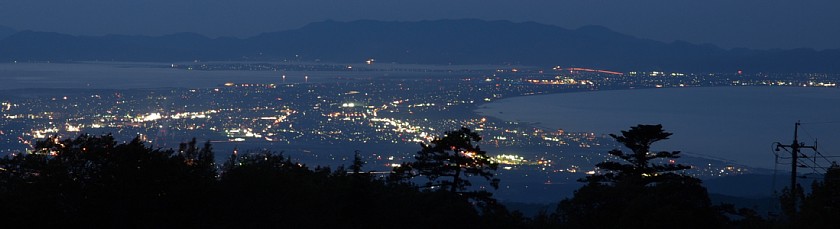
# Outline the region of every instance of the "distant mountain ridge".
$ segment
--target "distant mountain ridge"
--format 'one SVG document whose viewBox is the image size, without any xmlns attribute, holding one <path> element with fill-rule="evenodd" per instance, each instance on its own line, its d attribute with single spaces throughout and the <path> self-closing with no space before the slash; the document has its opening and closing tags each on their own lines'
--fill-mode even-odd
<svg viewBox="0 0 840 229">
<path fill-rule="evenodd" d="M 233 60 L 317 59 L 333 62 L 361 62 L 370 57 L 382 62 L 429 64 L 516 64 L 542 66 L 576 66 L 608 69 L 620 71 L 653 70 L 701 72 L 733 72 L 740 69 L 750 72 L 840 72 L 840 50 L 827 50 L 819 51 L 808 49 L 778 50 L 724 49 L 708 44 L 700 45 L 683 42 L 666 43 L 624 35 L 600 26 L 587 26 L 572 30 L 531 22 L 488 21 L 468 19 L 407 22 L 376 21 L 366 20 L 347 22 L 328 21 L 313 23 L 298 29 L 267 33 L 248 38 L 209 38 L 198 34 L 184 33 L 154 37 L 116 35 L 94 36 L 75 36 L 46 32 L 20 31 L 3 38 L 0 28 L 0 60 L 49 60 L 58 61 L 81 60 L 148 61 Z"/>
</svg>

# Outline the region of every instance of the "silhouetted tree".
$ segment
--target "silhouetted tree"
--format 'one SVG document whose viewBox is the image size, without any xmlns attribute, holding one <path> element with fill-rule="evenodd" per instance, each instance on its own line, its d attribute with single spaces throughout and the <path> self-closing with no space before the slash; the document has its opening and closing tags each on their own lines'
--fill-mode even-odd
<svg viewBox="0 0 840 229">
<path fill-rule="evenodd" d="M 354 158 L 353 163 L 351 166 L 352 172 L 355 174 L 360 174 L 362 170 L 362 168 L 365 163 L 362 159 L 362 158 L 359 151 L 357 149 L 354 153 Z"/>
<path fill-rule="evenodd" d="M 192 138 L 189 142 L 179 144 L 178 152 L 175 157 L 183 161 L 191 171 L 190 172 L 191 174 L 195 174 L 202 177 L 215 177 L 217 173 L 214 155 L 211 144 L 209 140 L 204 143 L 203 147 L 199 148 L 197 146 L 197 142 L 196 138 Z M 209 179 L 207 182 L 211 182 Z"/>
<path fill-rule="evenodd" d="M 75 139 L 52 138 L 37 142 L 34 152 L 0 158 L 0 221 L 4 227 L 24 226 L 28 227 L 113 228 L 262 228 L 437 228 L 441 227 L 478 228 L 498 227 L 517 228 L 524 220 L 521 214 L 507 212 L 502 205 L 477 205 L 458 193 L 425 191 L 408 182 L 389 183 L 363 172 L 361 155 L 355 156 L 352 174 L 342 167 L 335 170 L 325 167 L 310 168 L 278 153 L 267 151 L 231 155 L 217 176 L 212 166 L 212 148 L 209 142 L 198 148 L 195 139 L 180 145 L 178 151 L 151 149 L 138 138 L 126 143 L 117 143 L 110 135 L 98 136 L 83 135 Z"/>
<path fill-rule="evenodd" d="M 581 227 L 598 228 L 660 228 L 669 227 L 692 228 L 719 228 L 725 220 L 712 206 L 706 190 L 698 179 L 672 172 L 691 168 L 680 164 L 655 164 L 656 159 L 669 159 L 678 158 L 679 152 L 651 152 L 651 144 L 666 139 L 672 134 L 663 130 L 661 125 L 637 125 L 619 135 L 610 134 L 613 138 L 632 151 L 628 154 L 616 148 L 608 153 L 629 163 L 623 163 L 612 161 L 603 162 L 595 165 L 607 173 L 591 175 L 580 181 L 588 183 L 575 192 L 572 198 L 561 201 L 555 217 L 561 224 L 575 228 Z"/>
<path fill-rule="evenodd" d="M 801 187 L 797 186 L 796 191 L 797 195 L 791 195 L 790 190 L 785 189 L 781 197 L 782 206 L 790 206 L 790 204 L 785 205 L 785 202 L 798 197 L 799 208 L 795 218 L 790 219 L 791 226 L 806 228 L 836 228 L 840 223 L 840 166 L 835 162 L 828 169 L 822 181 L 815 181 L 812 185 L 811 193 L 807 195 L 804 194 Z M 787 216 L 794 215 L 790 212 L 796 210 L 788 208 L 783 209 Z"/>
<path fill-rule="evenodd" d="M 52 223 L 58 226 L 121 227 L 158 227 L 162 225 L 191 226 L 185 222 L 197 222 L 188 219 L 200 218 L 208 207 L 215 174 L 198 173 L 170 150 L 152 150 L 137 138 L 127 143 L 117 143 L 111 135 L 98 136 L 81 135 L 75 139 L 60 140 L 56 137 L 36 142 L 34 152 L 6 157 L 0 160 L 0 167 L 3 171 L 0 180 L 0 188 L 4 193 L 0 194 L 0 201 L 4 207 L 0 215 L 18 215 L 5 223 L 18 222 L 27 222 L 28 226 L 43 226 Z M 51 220 L 37 220 L 46 218 Z"/>
<path fill-rule="evenodd" d="M 449 191 L 451 193 L 464 193 L 471 184 L 468 177 L 475 176 L 481 177 L 489 181 L 492 188 L 498 188 L 499 179 L 493 177 L 498 164 L 490 160 L 489 156 L 476 144 L 482 139 L 479 135 L 467 128 L 462 128 L 459 130 L 446 132 L 443 138 L 436 138 L 429 144 L 421 143 L 422 150 L 417 153 L 414 162 L 410 163 L 410 167 L 416 170 L 419 175 L 425 176 L 429 180 L 426 185 L 427 188 L 438 188 Z M 478 192 L 470 192 L 471 195 L 482 195 Z"/>
<path fill-rule="evenodd" d="M 661 125 L 639 125 L 632 128 L 628 131 L 621 131 L 621 135 L 610 134 L 610 136 L 630 150 L 630 153 L 626 153 L 622 150 L 618 149 L 614 149 L 608 152 L 611 155 L 627 162 L 627 164 L 614 161 L 607 161 L 599 163 L 595 166 L 605 171 L 606 169 L 607 173 L 588 176 L 583 180 L 591 182 L 627 183 L 630 185 L 639 185 L 643 186 L 653 183 L 676 179 L 682 179 L 687 181 L 694 180 L 692 178 L 671 173 L 673 172 L 692 168 L 689 166 L 678 164 L 665 164 L 661 163 L 655 164 L 657 159 L 674 159 L 679 158 L 680 151 L 666 151 L 652 152 L 650 148 L 652 144 L 659 141 L 668 139 L 672 134 L 664 131 Z"/>
<path fill-rule="evenodd" d="M 796 212 L 798 212 L 801 204 L 804 202 L 805 196 L 804 190 L 801 185 L 798 184 L 792 189 L 788 187 L 783 188 L 779 197 L 782 212 L 789 222 L 795 221 Z M 799 203 L 799 205 L 795 205 L 794 203 Z"/>
<path fill-rule="evenodd" d="M 410 162 L 403 162 L 398 166 L 393 168 L 391 173 L 386 177 L 386 183 L 393 186 L 409 185 L 413 185 L 410 180 L 416 176 L 413 172 L 412 163 Z"/>
<path fill-rule="evenodd" d="M 221 227 L 269 227 L 279 225 L 291 228 L 418 228 L 441 227 L 478 228 L 485 224 L 473 205 L 462 197 L 445 192 L 423 192 L 408 184 L 388 184 L 372 177 L 349 172 L 341 168 L 332 171 L 324 167 L 311 170 L 278 153 L 258 152 L 237 155 L 236 160 L 225 164 L 233 165 L 223 171 L 220 182 L 223 197 L 220 213 L 232 220 L 220 223 Z"/>
</svg>

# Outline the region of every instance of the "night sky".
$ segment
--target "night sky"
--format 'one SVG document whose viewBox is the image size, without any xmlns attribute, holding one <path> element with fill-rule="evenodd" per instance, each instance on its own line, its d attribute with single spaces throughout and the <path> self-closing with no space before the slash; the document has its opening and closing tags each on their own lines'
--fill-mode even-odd
<svg viewBox="0 0 840 229">
<path fill-rule="evenodd" d="M 819 49 L 840 48 L 840 0 L 811 0 L 801 1 L 779 0 L 579 0 L 533 0 L 521 1 L 499 0 L 319 0 L 293 1 L 271 0 L 29 0 L 0 0 L 0 25 L 21 29 L 58 32 L 81 35 L 128 34 L 159 35 L 180 32 L 194 32 L 210 36 L 228 36 L 245 37 L 267 32 L 298 28 L 308 23 L 326 20 L 348 21 L 362 19 L 411 21 L 424 20 L 472 18 L 491 20 L 532 21 L 569 28 L 575 28 L 586 25 L 600 25 L 634 36 L 664 41 L 682 40 L 694 43 L 711 43 L 726 48 L 741 47 L 765 49 L 770 48 L 798 48 L 803 47 Z"/>
</svg>

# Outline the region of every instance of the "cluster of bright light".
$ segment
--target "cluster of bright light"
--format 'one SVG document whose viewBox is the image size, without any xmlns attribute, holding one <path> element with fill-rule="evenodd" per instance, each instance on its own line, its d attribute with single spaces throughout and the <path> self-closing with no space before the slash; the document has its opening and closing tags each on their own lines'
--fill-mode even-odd
<svg viewBox="0 0 840 229">
<path fill-rule="evenodd" d="M 720 177 L 724 176 L 742 174 L 749 172 L 749 170 L 745 168 L 741 168 L 737 166 L 732 165 L 728 165 L 721 169 L 721 168 L 717 167 L 712 164 L 707 164 L 707 167 L 700 167 L 692 166 L 692 170 L 696 168 L 704 175 L 708 175 Z"/>
<path fill-rule="evenodd" d="M 421 127 L 417 126 L 413 126 L 409 123 L 401 120 L 390 118 L 373 118 L 369 121 L 376 122 L 380 122 L 393 127 L 394 132 L 407 133 L 416 133 L 420 132 Z M 419 133 L 422 135 L 427 135 L 424 133 Z"/>
<path fill-rule="evenodd" d="M 7 102 L 3 102 L 1 103 L 0 104 L 0 111 L 10 111 L 13 106 L 15 106 L 16 107 L 17 105 Z"/>
<path fill-rule="evenodd" d="M 464 156 L 470 158 L 474 158 L 476 157 L 476 153 L 475 152 L 467 151 L 461 151 L 460 153 Z"/>
<path fill-rule="evenodd" d="M 547 136 L 543 136 L 543 140 L 548 141 L 557 142 L 564 145 L 567 144 L 564 140 L 558 137 L 554 136 L 555 137 Z"/>
<path fill-rule="evenodd" d="M 408 107 L 428 107 L 435 106 L 435 103 L 422 103 L 418 104 L 408 105 Z"/>
<path fill-rule="evenodd" d="M 66 125 L 65 123 L 66 129 L 66 131 L 71 132 L 77 132 L 81 131 L 81 125 L 77 125 L 75 126 L 68 123 Z"/>
<path fill-rule="evenodd" d="M 133 119 L 132 120 L 132 121 L 137 122 L 146 122 L 155 121 L 163 118 L 163 116 L 159 113 L 151 113 L 147 114 L 144 114 L 140 115 Z"/>
<path fill-rule="evenodd" d="M 254 132 L 253 129 L 249 128 L 233 128 L 231 129 L 225 130 L 227 137 L 231 138 L 235 141 L 244 141 L 243 137 L 250 138 L 264 138 L 261 134 Z M 241 139 L 242 140 L 237 140 L 237 139 Z"/>
<path fill-rule="evenodd" d="M 524 159 L 524 157 L 516 155 L 515 155 L 501 154 L 503 155 L 498 155 L 490 159 L 494 162 L 499 163 L 497 164 L 514 165 L 518 165 L 527 164 L 528 161 Z"/>
<path fill-rule="evenodd" d="M 406 139 L 407 141 L 414 142 L 428 142 L 432 141 L 434 137 L 430 134 L 428 132 L 424 131 L 422 127 L 412 125 L 408 122 L 397 119 L 391 118 L 371 118 L 370 121 L 376 123 L 381 123 L 385 129 L 389 130 L 396 133 L 405 133 L 415 135 L 415 137 Z M 428 129 L 428 131 L 434 131 L 434 129 Z"/>
<path fill-rule="evenodd" d="M 278 86 L 274 84 L 267 84 L 251 83 L 247 83 L 237 84 L 232 82 L 228 82 L 224 84 L 224 86 L 229 87 L 258 87 L 275 88 Z"/>
<path fill-rule="evenodd" d="M 594 82 L 589 80 L 577 80 L 570 78 L 564 78 L 558 77 L 555 79 L 546 79 L 538 80 L 534 79 L 532 80 L 528 80 L 526 81 L 533 84 L 548 85 L 594 85 Z"/>
<path fill-rule="evenodd" d="M 33 130 L 32 132 L 32 136 L 37 139 L 45 138 L 49 135 L 48 134 L 54 133 L 58 133 L 59 129 L 58 129 L 54 127 L 52 128 L 48 128 L 41 130 Z"/>
<path fill-rule="evenodd" d="M 836 83 L 830 82 L 819 82 L 809 81 L 808 84 L 808 86 L 828 87 L 836 87 Z"/>
<path fill-rule="evenodd" d="M 323 114 L 323 116 L 324 116 L 332 118 L 338 118 L 343 116 L 344 118 L 341 120 L 352 120 L 352 118 L 366 118 L 368 117 L 366 113 L 352 112 L 331 112 L 333 113 Z"/>
<path fill-rule="evenodd" d="M 261 120 L 273 120 L 273 124 L 278 124 L 282 123 L 286 121 L 288 117 L 288 115 L 280 115 L 278 116 L 274 116 L 260 117 Z M 268 126 L 269 128 L 272 126 Z"/>
<path fill-rule="evenodd" d="M 186 118 L 193 119 L 207 119 L 211 118 L 209 114 L 215 114 L 219 112 L 216 110 L 207 110 L 209 111 L 191 112 L 185 112 L 177 113 L 171 116 L 172 119 L 188 119 Z"/>
</svg>

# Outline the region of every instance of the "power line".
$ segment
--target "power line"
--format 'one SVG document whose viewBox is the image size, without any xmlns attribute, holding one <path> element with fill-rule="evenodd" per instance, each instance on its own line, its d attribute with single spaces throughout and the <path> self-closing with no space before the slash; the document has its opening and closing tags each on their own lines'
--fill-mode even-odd
<svg viewBox="0 0 840 229">
<path fill-rule="evenodd" d="M 804 125 L 808 125 L 825 124 L 840 124 L 840 121 L 825 121 L 823 122 L 814 122 L 800 123 L 800 124 Z"/>
<path fill-rule="evenodd" d="M 780 147 L 785 149 L 790 148 L 791 158 L 791 182 L 790 186 L 791 194 L 796 195 L 795 189 L 797 182 L 796 183 L 797 175 L 797 169 L 800 165 L 799 157 L 807 158 L 806 154 L 800 155 L 800 149 L 804 148 L 816 150 L 816 146 L 808 146 L 803 144 L 799 142 L 799 128 L 801 124 L 800 122 L 795 122 L 794 138 L 792 144 L 788 145 L 784 145 L 780 143 L 776 143 L 776 151 L 779 151 Z M 790 209 L 796 209 L 796 197 L 792 198 Z M 791 213 L 795 215 L 795 210 Z M 791 217 L 795 217 L 792 214 Z"/>
<path fill-rule="evenodd" d="M 795 217 L 797 194 L 796 190 L 797 184 L 797 178 L 810 179 L 814 178 L 819 174 L 824 174 L 837 164 L 828 158 L 840 158 L 840 156 L 827 155 L 818 150 L 818 142 L 807 129 L 801 127 L 801 125 L 806 124 L 814 125 L 819 124 L 840 124 L 840 121 L 826 121 L 828 122 L 795 123 L 793 142 L 789 145 L 784 145 L 778 142 L 773 143 L 773 147 L 775 159 L 773 186 L 775 195 L 776 174 L 779 165 L 786 165 L 790 164 L 791 172 L 791 183 L 789 189 L 793 196 L 791 203 L 787 203 L 789 208 L 795 210 L 790 217 Z M 806 145 L 798 139 L 800 130 L 810 139 L 814 141 L 814 145 L 810 146 Z M 797 168 L 801 168 L 804 170 L 811 170 L 811 173 L 804 174 L 800 176 L 797 172 Z M 802 149 L 811 149 L 814 153 L 809 155 L 801 152 Z M 783 156 L 778 153 L 783 149 L 789 156 Z M 780 159 L 789 160 L 790 163 L 781 162 Z M 832 166 L 820 165 L 825 162 Z"/>
<path fill-rule="evenodd" d="M 808 137 L 815 142 L 815 146 L 818 145 L 818 139 L 813 137 L 810 133 L 807 128 L 802 128 L 800 125 L 800 129 L 803 130 Z M 840 157 L 840 156 L 826 156 L 821 153 L 821 151 L 817 150 L 815 150 L 816 154 L 825 159 L 828 163 L 832 163 L 833 162 L 827 159 L 829 157 Z M 840 121 L 836 122 L 829 122 L 832 123 L 840 123 Z"/>
</svg>

